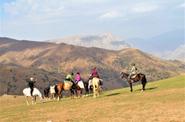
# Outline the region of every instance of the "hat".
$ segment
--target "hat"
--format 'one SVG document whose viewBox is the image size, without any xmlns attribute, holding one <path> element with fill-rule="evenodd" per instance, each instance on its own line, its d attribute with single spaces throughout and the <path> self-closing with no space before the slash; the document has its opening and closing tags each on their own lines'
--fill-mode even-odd
<svg viewBox="0 0 185 122">
<path fill-rule="evenodd" d="M 35 79 L 32 77 L 29 79 L 32 81 Z"/>
</svg>

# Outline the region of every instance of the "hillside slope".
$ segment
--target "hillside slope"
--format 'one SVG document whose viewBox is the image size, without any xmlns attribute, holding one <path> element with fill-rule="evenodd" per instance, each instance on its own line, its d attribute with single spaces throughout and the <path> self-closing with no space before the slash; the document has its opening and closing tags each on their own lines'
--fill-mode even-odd
<svg viewBox="0 0 185 122">
<path fill-rule="evenodd" d="M 36 121 L 44 122 L 49 121 L 58 122 L 56 121 L 69 122 L 107 122 L 105 121 L 114 122 L 121 122 L 125 121 L 140 122 L 154 122 L 152 121 L 161 122 L 169 122 L 173 121 L 177 122 L 181 122 L 185 121 L 184 111 L 185 107 L 184 105 L 185 97 L 184 93 L 185 85 L 185 75 L 181 75 L 181 76 L 154 82 L 147 84 L 146 91 L 141 93 L 140 89 L 141 85 L 135 86 L 134 88 L 134 92 L 129 92 L 129 88 L 120 89 L 104 92 L 102 93 L 100 97 L 95 99 L 91 97 L 87 97 L 79 99 L 64 98 L 59 102 L 54 101 L 52 102 L 41 103 L 36 105 L 30 106 L 26 106 L 23 96 L 17 96 L 16 98 L 12 96 L 4 96 L 0 97 L 0 107 L 1 105 L 0 114 L 0 121 L 3 122 L 14 121 L 18 122 L 21 121 L 25 121 L 29 122 Z"/>
<path fill-rule="evenodd" d="M 59 44 L 44 42 L 24 41 L 15 40 L 7 38 L 0 38 L 0 64 L 7 66 L 11 65 L 15 65 L 17 66 L 15 71 L 24 70 L 24 68 L 30 69 L 30 71 L 27 71 L 29 77 L 33 75 L 32 68 L 36 73 L 38 69 L 46 71 L 41 74 L 37 75 L 38 79 L 41 79 L 40 75 L 45 75 L 50 74 L 46 72 L 51 72 L 55 74 L 61 74 L 61 77 L 55 77 L 59 80 L 63 80 L 64 78 L 63 76 L 72 71 L 75 72 L 79 71 L 85 81 L 88 79 L 91 70 L 95 65 L 98 69 L 99 73 L 101 77 L 104 81 L 104 89 L 110 89 L 119 88 L 127 86 L 127 82 L 120 79 L 120 71 L 128 71 L 128 66 L 132 63 L 136 64 L 140 72 L 146 74 L 148 81 L 152 81 L 166 78 L 181 74 L 181 73 L 185 72 L 185 64 L 181 62 L 175 62 L 164 60 L 159 59 L 137 49 L 131 48 L 127 48 L 117 51 L 109 50 L 98 48 L 91 47 L 91 48 L 84 47 L 64 44 L 63 43 Z M 12 74 L 2 74 L 2 68 L 0 68 L 1 73 L 0 75 L 2 79 L 0 82 L 6 81 L 6 86 L 8 86 L 7 82 L 11 82 L 6 77 L 10 78 Z M 22 76 L 16 79 L 21 79 L 14 85 L 18 88 L 15 89 L 21 89 L 24 87 L 18 84 L 23 84 L 24 80 Z M 43 84 L 38 87 L 43 87 L 47 84 Z M 16 93 L 21 93 L 19 92 L 13 91 Z M 15 77 L 18 77 L 16 74 Z"/>
</svg>

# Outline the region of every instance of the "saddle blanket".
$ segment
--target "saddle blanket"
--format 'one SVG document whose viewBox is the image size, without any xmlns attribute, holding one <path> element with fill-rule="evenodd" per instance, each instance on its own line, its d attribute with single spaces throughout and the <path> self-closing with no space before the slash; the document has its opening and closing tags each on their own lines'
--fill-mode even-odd
<svg viewBox="0 0 185 122">
<path fill-rule="evenodd" d="M 84 85 L 83 81 L 79 81 L 78 84 L 78 86 L 82 89 L 86 88 L 84 86 Z"/>
<path fill-rule="evenodd" d="M 73 84 L 73 83 L 69 81 L 65 81 L 64 84 L 64 88 L 65 90 L 69 90 Z"/>
</svg>

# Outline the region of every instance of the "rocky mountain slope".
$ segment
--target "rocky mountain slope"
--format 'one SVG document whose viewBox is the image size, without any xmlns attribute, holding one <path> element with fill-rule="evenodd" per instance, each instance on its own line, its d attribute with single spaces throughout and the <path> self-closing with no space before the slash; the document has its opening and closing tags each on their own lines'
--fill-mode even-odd
<svg viewBox="0 0 185 122">
<path fill-rule="evenodd" d="M 43 81 L 39 85 L 42 89 L 48 84 L 46 76 L 50 80 L 54 79 L 63 80 L 65 75 L 71 71 L 75 72 L 80 71 L 84 80 L 87 80 L 89 76 L 90 70 L 95 66 L 97 67 L 101 77 L 104 81 L 104 89 L 112 89 L 127 86 L 127 83 L 120 78 L 120 71 L 128 71 L 128 66 L 132 63 L 136 64 L 140 72 L 144 73 L 149 81 L 161 79 L 177 75 L 185 72 L 185 64 L 181 62 L 177 61 L 176 62 L 164 60 L 154 57 L 137 49 L 131 48 L 126 48 L 121 50 L 115 51 L 98 48 L 90 47 L 86 47 L 70 45 L 62 43 L 59 44 L 46 42 L 22 41 L 6 38 L 0 38 L 0 63 L 4 68 L 0 68 L 0 76 L 1 78 L 0 83 L 3 84 L 3 88 L 7 88 L 2 92 L 11 93 L 11 94 L 15 93 L 19 94 L 21 91 L 16 89 L 21 89 L 26 86 L 20 85 L 25 83 L 25 77 L 33 76 L 35 73 L 38 75 L 34 76 Z M 15 88 L 11 87 L 11 90 L 7 90 L 10 86 L 9 84 L 16 80 L 14 78 L 10 79 L 14 76 L 18 80 L 14 85 Z M 13 69 L 11 73 L 5 73 L 10 71 L 10 69 Z M 11 67 L 9 69 L 6 67 Z"/>
</svg>

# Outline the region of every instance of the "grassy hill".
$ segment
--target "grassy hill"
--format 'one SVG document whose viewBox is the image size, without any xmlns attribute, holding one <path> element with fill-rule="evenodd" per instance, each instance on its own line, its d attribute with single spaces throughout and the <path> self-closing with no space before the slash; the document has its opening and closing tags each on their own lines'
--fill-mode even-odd
<svg viewBox="0 0 185 122">
<path fill-rule="evenodd" d="M 54 101 L 53 102 L 39 103 L 35 105 L 28 106 L 25 104 L 24 97 L 20 96 L 15 97 L 11 96 L 0 96 L 0 122 L 10 122 L 14 121 L 21 122 L 55 122 L 130 122 L 128 121 L 137 122 L 184 122 L 185 120 L 185 83 L 185 75 L 181 75 L 173 78 L 162 80 L 154 82 L 148 83 L 146 87 L 148 89 L 144 92 L 139 91 L 142 85 L 134 86 L 134 92 L 132 93 L 129 92 L 129 88 L 118 89 L 110 91 L 103 92 L 100 97 L 95 99 L 91 97 L 87 97 L 78 99 L 63 98 L 60 102 Z"/>
<path fill-rule="evenodd" d="M 139 72 L 140 72 L 146 75 L 148 81 L 154 81 L 171 77 L 176 76 L 184 72 L 185 72 L 185 63 L 178 61 L 169 61 L 158 58 L 134 48 L 127 48 L 120 50 L 108 50 L 99 48 L 89 47 L 90 48 L 78 46 L 65 44 L 63 43 L 59 44 L 44 42 L 27 41 L 23 40 L 17 40 L 6 38 L 0 38 L 0 67 L 0 84 L 5 89 L 0 88 L 0 95 L 5 94 L 9 94 L 13 95 L 17 94 L 21 94 L 20 89 L 24 88 L 25 81 L 25 77 L 36 77 L 39 81 L 38 87 L 44 88 L 48 83 L 48 78 L 50 81 L 53 77 L 59 80 L 63 80 L 65 75 L 71 71 L 76 72 L 81 72 L 82 78 L 86 81 L 89 77 L 90 72 L 92 68 L 96 66 L 101 77 L 104 81 L 104 88 L 108 90 L 117 88 L 121 88 L 127 86 L 126 82 L 122 82 L 122 80 L 120 77 L 120 72 L 123 71 L 128 72 L 128 68 L 131 63 L 135 63 L 138 68 Z"/>
</svg>

